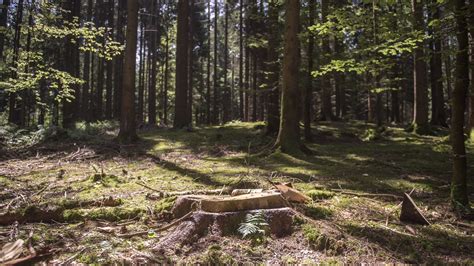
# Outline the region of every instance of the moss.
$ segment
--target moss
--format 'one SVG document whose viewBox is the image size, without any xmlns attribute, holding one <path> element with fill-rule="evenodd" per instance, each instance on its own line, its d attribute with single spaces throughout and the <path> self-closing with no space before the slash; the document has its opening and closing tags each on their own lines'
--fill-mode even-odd
<svg viewBox="0 0 474 266">
<path fill-rule="evenodd" d="M 165 211 L 170 211 L 174 205 L 175 202 L 177 197 L 175 196 L 171 197 L 164 198 L 158 201 L 155 206 L 155 212 L 158 213 Z"/>
<path fill-rule="evenodd" d="M 306 194 L 314 200 L 320 200 L 332 198 L 335 194 L 334 192 L 326 190 L 318 190 L 314 189 L 316 190 L 311 190 L 306 193 Z"/>
<path fill-rule="evenodd" d="M 306 204 L 305 207 L 305 214 L 310 217 L 314 219 L 325 219 L 333 215 L 334 211 L 333 210 L 326 207 L 318 206 L 314 204 Z"/>
<path fill-rule="evenodd" d="M 235 262 L 234 258 L 230 255 L 222 251 L 221 247 L 217 245 L 211 245 L 208 249 L 205 254 L 202 255 L 199 259 L 199 264 L 208 265 L 231 265 L 235 263 Z"/>
<path fill-rule="evenodd" d="M 305 224 L 302 228 L 304 236 L 311 248 L 321 251 L 325 250 L 330 255 L 340 255 L 345 249 L 345 245 L 343 240 L 337 240 L 322 232 L 313 225 Z"/>
<path fill-rule="evenodd" d="M 63 219 L 68 222 L 72 222 L 79 221 L 87 219 L 91 220 L 95 220 L 118 221 L 128 219 L 132 219 L 144 213 L 145 211 L 144 209 L 136 208 L 114 207 L 104 207 L 102 208 L 91 209 L 89 210 L 79 209 L 65 210 L 63 213 Z"/>
</svg>

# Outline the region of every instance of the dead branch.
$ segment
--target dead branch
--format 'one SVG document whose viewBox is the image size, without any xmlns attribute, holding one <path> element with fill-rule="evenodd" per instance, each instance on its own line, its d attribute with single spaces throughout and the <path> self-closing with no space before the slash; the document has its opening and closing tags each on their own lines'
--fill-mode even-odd
<svg viewBox="0 0 474 266">
<path fill-rule="evenodd" d="M 342 189 L 330 189 L 330 191 L 342 194 L 354 196 L 363 197 L 372 197 L 391 198 L 399 200 L 404 198 L 403 197 L 396 195 L 392 194 L 388 194 L 382 193 L 381 194 L 375 193 L 362 193 L 350 191 Z"/>
</svg>

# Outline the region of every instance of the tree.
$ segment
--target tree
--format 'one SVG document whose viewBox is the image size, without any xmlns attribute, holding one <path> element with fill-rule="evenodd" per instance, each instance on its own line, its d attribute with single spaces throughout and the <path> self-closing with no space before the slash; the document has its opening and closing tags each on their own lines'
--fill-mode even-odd
<svg viewBox="0 0 474 266">
<path fill-rule="evenodd" d="M 279 33 L 280 33 L 278 20 L 279 16 L 279 5 L 277 1 L 271 0 L 269 3 L 269 9 L 268 13 L 269 19 L 268 48 L 268 53 L 267 51 L 268 59 L 267 66 L 268 70 L 266 84 L 268 92 L 268 98 L 266 102 L 267 106 L 267 122 L 266 135 L 274 135 L 278 134 L 280 123 L 280 96 L 279 79 L 280 69 L 278 51 L 280 42 Z"/>
<path fill-rule="evenodd" d="M 175 102 L 175 111 L 174 128 L 182 128 L 189 126 L 187 118 L 188 74 L 188 49 L 189 27 L 189 4 L 188 0 L 178 0 L 178 11 L 176 55 L 176 61 Z"/>
<path fill-rule="evenodd" d="M 286 13 L 285 18 L 284 41 L 283 76 L 282 87 L 280 128 L 274 148 L 278 148 L 285 153 L 292 153 L 301 148 L 300 135 L 299 120 L 300 97 L 299 78 L 300 46 L 298 37 L 300 25 L 300 0 L 286 0 Z"/>
<path fill-rule="evenodd" d="M 427 76 L 426 63 L 424 57 L 424 52 L 423 41 L 420 41 L 414 52 L 414 102 L 413 128 L 416 133 L 427 133 L 428 127 L 428 99 Z M 413 20 L 413 30 L 420 34 L 424 33 L 423 0 L 412 0 Z"/>
<path fill-rule="evenodd" d="M 127 16 L 126 39 L 123 70 L 123 80 L 121 109 L 120 132 L 119 130 L 118 140 L 123 143 L 135 142 L 138 138 L 136 133 L 135 110 L 135 88 L 136 54 L 137 37 L 138 17 L 138 0 L 127 0 Z"/>
<path fill-rule="evenodd" d="M 453 0 L 456 23 L 456 34 L 458 45 L 456 56 L 456 72 L 455 85 L 452 94 L 452 109 L 451 132 L 451 136 L 453 156 L 453 175 L 451 181 L 451 198 L 452 202 L 456 208 L 460 205 L 468 207 L 469 203 L 467 189 L 467 164 L 465 143 L 464 128 L 466 101 L 469 85 L 469 81 L 468 32 L 465 11 L 466 9 L 465 0 Z"/>
<path fill-rule="evenodd" d="M 1 8 L 0 19 L 0 27 L 5 28 L 7 27 L 8 16 L 8 12 L 10 3 L 10 0 L 7 0 L 3 1 L 3 7 Z M 4 51 L 5 39 L 6 35 L 4 31 L 2 30 L 0 33 L 0 60 L 4 60 Z"/>
<path fill-rule="evenodd" d="M 306 87 L 303 113 L 304 119 L 304 134 L 306 141 L 312 141 L 311 122 L 311 118 L 313 98 L 313 78 L 312 74 L 313 68 L 313 63 L 314 37 L 313 33 L 310 33 L 308 40 L 307 56 L 308 64 L 307 77 L 308 79 Z M 309 8 L 309 24 L 313 26 L 315 18 L 316 0 L 310 0 L 308 8 Z"/>
</svg>

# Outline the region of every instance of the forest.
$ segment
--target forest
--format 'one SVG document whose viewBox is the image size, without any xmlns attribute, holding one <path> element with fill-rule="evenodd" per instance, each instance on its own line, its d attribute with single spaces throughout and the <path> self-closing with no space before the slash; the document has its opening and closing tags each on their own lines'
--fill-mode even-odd
<svg viewBox="0 0 474 266">
<path fill-rule="evenodd" d="M 230 265 L 453 264 L 474 265 L 474 162 L 474 0 L 0 0 L 0 265 L 128 265 L 167 264 Z"/>
</svg>

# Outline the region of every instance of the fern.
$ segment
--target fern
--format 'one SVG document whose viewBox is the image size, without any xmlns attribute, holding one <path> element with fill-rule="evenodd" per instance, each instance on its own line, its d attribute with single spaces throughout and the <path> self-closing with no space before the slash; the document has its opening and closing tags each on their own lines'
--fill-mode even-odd
<svg viewBox="0 0 474 266">
<path fill-rule="evenodd" d="M 243 238 L 249 237 L 254 238 L 252 239 L 259 238 L 265 236 L 265 230 L 267 229 L 268 225 L 267 221 L 265 219 L 264 215 L 262 211 L 260 211 L 254 214 L 247 214 L 245 220 L 245 222 L 241 223 L 238 229 L 238 233 L 242 234 Z"/>
</svg>

